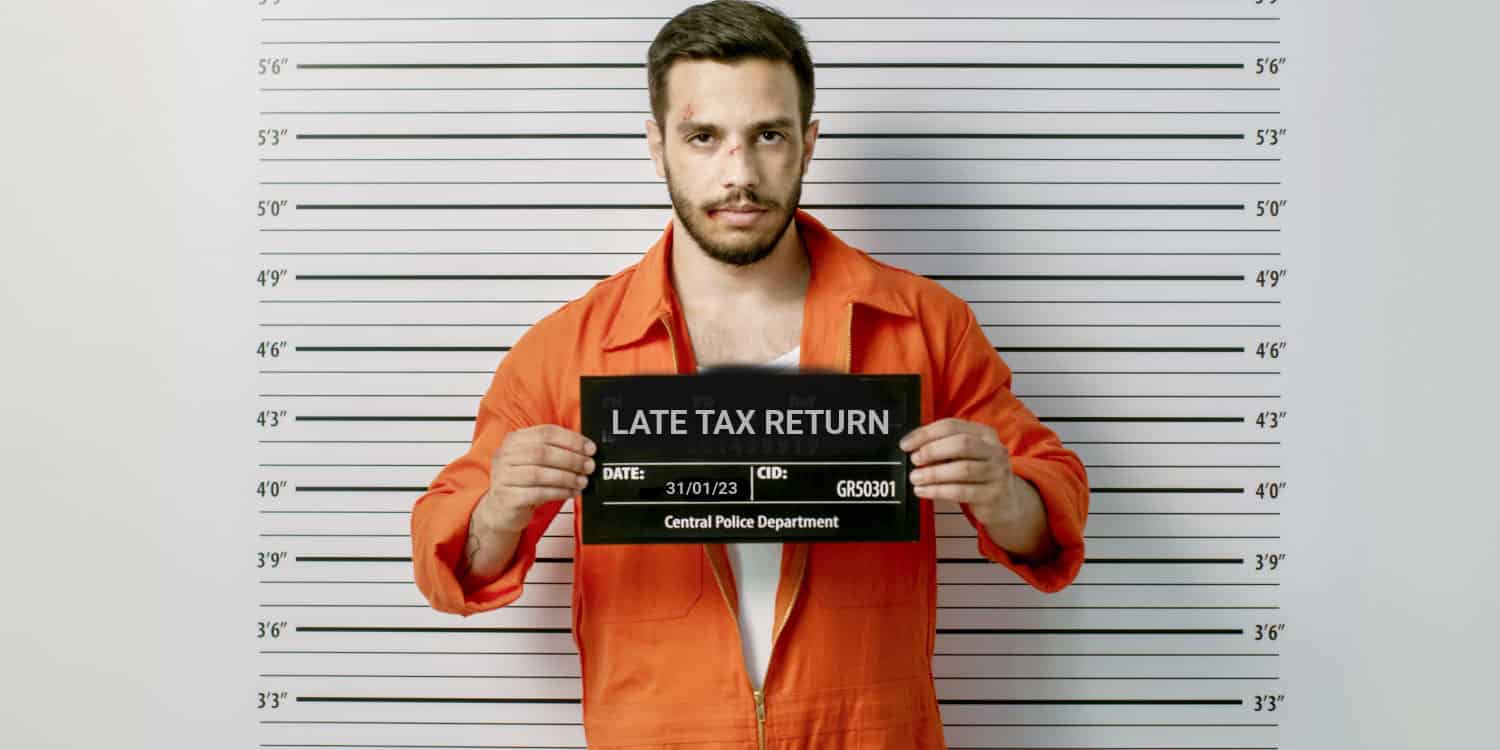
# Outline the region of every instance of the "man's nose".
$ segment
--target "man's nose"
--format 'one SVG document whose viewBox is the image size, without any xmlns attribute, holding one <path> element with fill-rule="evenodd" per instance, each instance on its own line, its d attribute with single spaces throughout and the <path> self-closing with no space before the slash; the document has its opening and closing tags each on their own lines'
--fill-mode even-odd
<svg viewBox="0 0 1500 750">
<path fill-rule="evenodd" d="M 724 155 L 725 162 L 723 166 L 725 187 L 754 187 L 758 185 L 758 167 L 753 156 L 753 152 L 749 145 L 742 141 L 734 141 L 726 145 L 726 151 Z"/>
</svg>

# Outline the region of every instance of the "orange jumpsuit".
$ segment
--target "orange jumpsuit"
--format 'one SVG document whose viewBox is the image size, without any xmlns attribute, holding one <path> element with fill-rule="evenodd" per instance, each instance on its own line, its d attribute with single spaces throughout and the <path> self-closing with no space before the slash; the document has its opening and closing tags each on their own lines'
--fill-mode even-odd
<svg viewBox="0 0 1500 750">
<path fill-rule="evenodd" d="M 715 750 L 935 750 L 945 747 L 932 670 L 936 623 L 936 549 L 932 503 L 921 499 L 921 537 L 917 543 L 785 543 L 775 610 L 771 656 L 763 691 L 752 690 L 740 648 L 735 585 L 722 544 L 573 545 L 572 630 L 581 662 L 584 729 L 591 749 L 687 747 Z M 965 302 L 933 280 L 880 262 L 844 242 L 800 208 L 794 217 L 811 261 L 801 340 L 803 366 L 844 372 L 921 374 L 921 424 L 952 416 L 993 426 L 1009 452 L 1013 472 L 1038 488 L 1059 553 L 1035 565 L 1015 559 L 994 543 L 965 507 L 981 556 L 1009 569 L 1040 592 L 1056 592 L 1071 583 L 1082 566 L 1089 494 L 1085 466 L 1011 391 L 1012 376 Z M 641 261 L 607 278 L 528 329 L 502 360 L 481 400 L 470 449 L 441 470 L 414 506 L 410 518 L 416 584 L 435 609 L 467 616 L 511 604 L 521 596 L 540 539 L 564 501 L 540 505 L 507 570 L 486 586 L 454 576 L 464 550 L 471 511 L 488 489 L 491 458 L 509 431 L 548 422 L 579 432 L 579 375 L 693 373 L 696 365 L 669 272 L 673 227 L 670 223 Z M 581 514 L 574 514 L 574 539 L 581 538 Z"/>
</svg>

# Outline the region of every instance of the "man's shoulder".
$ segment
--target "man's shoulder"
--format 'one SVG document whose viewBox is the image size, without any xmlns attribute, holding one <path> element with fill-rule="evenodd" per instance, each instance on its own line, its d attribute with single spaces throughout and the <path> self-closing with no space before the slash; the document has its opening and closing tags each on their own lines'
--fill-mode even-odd
<svg viewBox="0 0 1500 750">
<path fill-rule="evenodd" d="M 893 292 L 904 301 L 919 319 L 961 323 L 967 317 L 968 303 L 960 296 L 931 278 L 911 270 L 878 260 L 865 251 L 860 250 L 866 261 L 870 263 L 878 285 Z"/>
<path fill-rule="evenodd" d="M 572 348 L 584 341 L 602 337 L 604 328 L 613 317 L 622 301 L 630 281 L 639 265 L 638 261 L 597 282 L 581 295 L 566 302 L 544 315 L 528 328 L 523 337 L 567 341 Z"/>
</svg>

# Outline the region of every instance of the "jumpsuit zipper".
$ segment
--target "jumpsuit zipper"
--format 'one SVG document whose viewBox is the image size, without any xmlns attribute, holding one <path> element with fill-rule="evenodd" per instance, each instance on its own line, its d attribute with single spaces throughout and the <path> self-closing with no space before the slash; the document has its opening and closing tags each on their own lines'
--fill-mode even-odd
<svg viewBox="0 0 1500 750">
<path fill-rule="evenodd" d="M 765 750 L 765 739 L 764 732 L 765 714 L 764 691 L 755 688 L 748 675 L 748 666 L 742 670 L 746 686 L 750 688 L 754 702 L 757 725 L 757 747 L 761 750 Z M 677 353 L 677 347 L 671 313 L 666 311 L 659 319 L 667 330 L 672 351 L 674 370 L 675 374 L 683 374 Z M 714 570 L 716 583 L 735 623 L 737 634 L 739 631 L 739 622 L 735 606 L 731 603 L 716 568 Z M 774 653 L 774 640 L 773 636 L 772 649 Z"/>
<path fill-rule="evenodd" d="M 765 750 L 765 728 L 766 710 L 764 689 L 755 689 L 748 676 L 748 665 L 744 665 L 741 658 L 746 685 L 751 688 L 756 713 L 758 750 Z M 799 577 L 781 625 L 773 634 L 770 649 L 770 658 L 774 660 L 775 647 L 783 630 L 798 602 L 803 576 Z M 852 333 L 853 301 L 846 304 L 846 335 L 844 343 L 844 373 L 850 372 L 852 361 Z M 682 375 L 679 363 L 671 313 L 666 311 L 660 319 L 667 330 L 673 355 L 674 372 Z M 736 632 L 739 633 L 739 622 L 736 608 L 729 598 L 716 568 L 714 568 L 716 583 L 736 625 Z"/>
</svg>

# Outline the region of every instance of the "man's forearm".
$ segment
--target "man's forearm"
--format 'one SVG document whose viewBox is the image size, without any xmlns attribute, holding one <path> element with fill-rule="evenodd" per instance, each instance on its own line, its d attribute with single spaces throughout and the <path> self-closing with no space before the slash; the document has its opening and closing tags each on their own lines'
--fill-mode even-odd
<svg viewBox="0 0 1500 750">
<path fill-rule="evenodd" d="M 471 515 L 464 556 L 456 575 L 465 589 L 476 588 L 495 581 L 511 562 L 526 524 L 516 519 L 505 520 L 492 517 L 484 502 L 480 502 Z"/>
<path fill-rule="evenodd" d="M 1008 504 L 1008 511 L 993 519 L 981 519 L 987 533 L 996 544 L 1014 556 L 1024 558 L 1030 561 L 1043 561 L 1051 558 L 1057 553 L 1057 546 L 1048 528 L 1045 508 L 1038 491 L 1030 482 L 1016 475 L 1012 475 L 1011 499 Z"/>
</svg>

